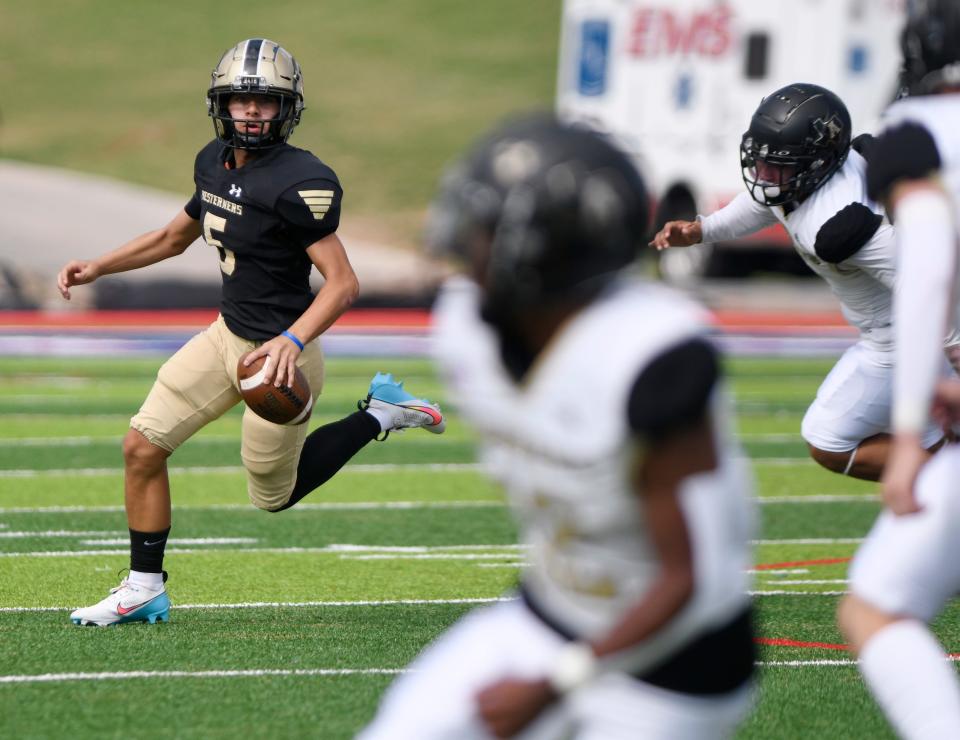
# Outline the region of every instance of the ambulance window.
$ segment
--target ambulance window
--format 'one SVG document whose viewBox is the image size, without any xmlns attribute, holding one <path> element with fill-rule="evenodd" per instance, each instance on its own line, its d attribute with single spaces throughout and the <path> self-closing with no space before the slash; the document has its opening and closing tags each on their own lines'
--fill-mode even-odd
<svg viewBox="0 0 960 740">
<path fill-rule="evenodd" d="M 745 71 L 745 77 L 748 79 L 761 79 L 767 76 L 767 69 L 769 38 L 767 33 L 752 33 L 747 36 Z"/>
</svg>

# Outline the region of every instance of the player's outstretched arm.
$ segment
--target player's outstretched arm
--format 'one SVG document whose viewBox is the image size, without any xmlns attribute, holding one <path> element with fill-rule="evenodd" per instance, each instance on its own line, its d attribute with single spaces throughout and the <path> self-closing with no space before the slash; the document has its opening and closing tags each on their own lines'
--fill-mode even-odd
<svg viewBox="0 0 960 740">
<path fill-rule="evenodd" d="M 679 220 L 667 222 L 647 245 L 660 251 L 670 247 L 685 247 L 697 244 L 702 241 L 702 232 L 700 220 L 688 221 Z"/>
<path fill-rule="evenodd" d="M 200 236 L 201 230 L 199 221 L 181 211 L 163 228 L 145 233 L 94 260 L 72 260 L 61 269 L 57 278 L 58 289 L 65 300 L 71 300 L 70 287 L 91 283 L 101 276 L 138 269 L 180 254 Z"/>
<path fill-rule="evenodd" d="M 264 377 L 264 383 L 272 382 L 277 386 L 291 383 L 294 377 L 296 361 L 304 345 L 326 331 L 352 304 L 359 292 L 359 283 L 342 243 L 335 232 L 319 240 L 307 248 L 307 254 L 325 279 L 325 283 L 305 312 L 282 334 L 266 342 L 248 355 L 245 361 L 247 365 L 265 354 L 272 358 Z"/>
</svg>

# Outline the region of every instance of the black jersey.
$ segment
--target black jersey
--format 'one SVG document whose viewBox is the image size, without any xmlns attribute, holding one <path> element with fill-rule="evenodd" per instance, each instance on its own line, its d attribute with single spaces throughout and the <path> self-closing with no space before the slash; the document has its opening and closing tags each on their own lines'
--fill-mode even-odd
<svg viewBox="0 0 960 740">
<path fill-rule="evenodd" d="M 311 244 L 335 232 L 339 224 L 342 190 L 334 171 L 307 151 L 284 144 L 267 151 L 238 170 L 225 167 L 232 150 L 215 140 L 198 153 L 195 164 L 196 193 L 184 209 L 188 215 L 201 221 L 205 242 L 219 250 L 223 285 L 221 312 L 230 331 L 249 340 L 270 340 L 289 327 L 309 306 L 314 297 L 308 284 L 312 263 L 305 251 Z"/>
</svg>

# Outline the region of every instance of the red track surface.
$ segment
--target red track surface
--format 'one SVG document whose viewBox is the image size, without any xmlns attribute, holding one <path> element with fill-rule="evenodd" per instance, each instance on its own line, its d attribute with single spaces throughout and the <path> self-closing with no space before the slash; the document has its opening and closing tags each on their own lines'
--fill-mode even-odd
<svg viewBox="0 0 960 740">
<path fill-rule="evenodd" d="M 39 331 L 120 329 L 156 331 L 187 328 L 195 329 L 207 326 L 217 317 L 217 309 L 203 310 L 143 311 L 95 311 L 39 312 L 18 311 L 0 312 L 0 330 L 19 330 L 30 329 Z M 429 324 L 429 311 L 416 309 L 360 309 L 350 311 L 338 320 L 336 328 L 353 330 L 376 329 L 397 331 L 425 329 Z"/>
<path fill-rule="evenodd" d="M 198 328 L 210 324 L 218 313 L 215 309 L 203 310 L 141 311 L 82 311 L 40 312 L 16 311 L 0 312 L 0 330 L 35 330 L 39 331 L 120 329 L 156 331 L 186 328 Z M 791 312 L 766 313 L 752 312 L 718 312 L 714 314 L 715 324 L 724 332 L 761 332 L 780 333 L 787 331 L 797 333 L 848 332 L 852 331 L 838 312 L 805 313 Z M 420 309 L 358 309 L 349 311 L 337 321 L 334 329 L 354 331 L 423 331 L 429 326 L 429 311 Z"/>
</svg>

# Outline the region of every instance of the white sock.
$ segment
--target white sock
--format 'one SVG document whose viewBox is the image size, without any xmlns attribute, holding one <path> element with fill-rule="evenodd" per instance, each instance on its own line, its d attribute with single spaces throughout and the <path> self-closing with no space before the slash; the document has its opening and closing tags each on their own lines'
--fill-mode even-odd
<svg viewBox="0 0 960 740">
<path fill-rule="evenodd" d="M 960 683 L 941 646 L 923 623 L 915 620 L 902 620 L 893 623 L 874 634 L 862 649 L 860 657 L 860 669 L 871 691 L 897 732 L 907 740 L 960 737 Z"/>
<path fill-rule="evenodd" d="M 379 423 L 381 427 L 381 431 L 390 431 L 393 427 L 393 416 L 387 411 L 380 409 L 371 407 L 364 410 L 369 414 L 375 418 Z"/>
<path fill-rule="evenodd" d="M 154 591 L 163 589 L 163 580 L 162 573 L 147 573 L 130 570 L 127 578 L 128 582 L 134 585 L 147 588 Z"/>
</svg>

